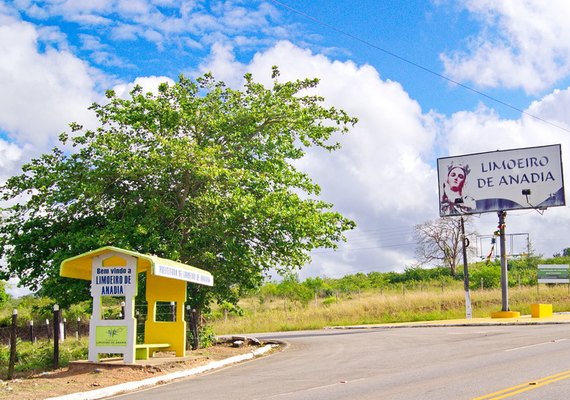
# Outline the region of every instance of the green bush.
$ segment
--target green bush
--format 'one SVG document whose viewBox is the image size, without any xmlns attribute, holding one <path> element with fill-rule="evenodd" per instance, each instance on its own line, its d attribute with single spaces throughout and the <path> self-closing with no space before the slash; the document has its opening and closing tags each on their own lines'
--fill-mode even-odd
<svg viewBox="0 0 570 400">
<path fill-rule="evenodd" d="M 334 304 L 337 302 L 337 298 L 333 296 L 329 297 L 327 297 L 327 298 L 323 300 L 322 305 L 327 306 Z"/>
<path fill-rule="evenodd" d="M 35 343 L 25 342 L 17 340 L 16 362 L 14 366 L 14 370 L 17 375 L 24 376 L 52 369 L 53 367 L 53 343 L 47 341 L 43 341 Z M 71 361 L 87 359 L 88 355 L 88 343 L 86 338 L 81 340 L 70 340 L 60 343 L 59 350 L 60 357 L 59 362 L 60 367 L 66 367 Z M 0 376 L 7 376 L 9 366 L 10 346 L 0 346 Z"/>
<path fill-rule="evenodd" d="M 205 348 L 212 346 L 216 341 L 216 337 L 213 330 L 213 327 L 209 325 L 204 325 L 206 326 L 203 326 L 199 333 L 199 339 L 200 347 Z"/>
<path fill-rule="evenodd" d="M 479 265 L 470 272 L 470 289 L 479 289 L 482 285 L 484 289 L 491 289 L 500 287 L 501 279 L 501 270 L 500 266 L 493 263 L 489 264 L 485 264 Z"/>
<path fill-rule="evenodd" d="M 213 327 L 209 325 L 205 325 L 200 328 L 198 335 L 199 348 L 206 348 L 210 347 L 216 343 L 216 335 L 214 334 Z M 189 331 L 187 339 L 187 343 L 193 343 L 193 331 Z"/>
</svg>

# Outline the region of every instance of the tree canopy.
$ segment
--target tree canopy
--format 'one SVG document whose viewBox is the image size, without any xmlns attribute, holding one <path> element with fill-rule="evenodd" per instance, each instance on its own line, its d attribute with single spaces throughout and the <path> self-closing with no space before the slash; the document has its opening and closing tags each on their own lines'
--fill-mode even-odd
<svg viewBox="0 0 570 400">
<path fill-rule="evenodd" d="M 333 205 L 318 199 L 320 188 L 307 174 L 296 167 L 295 162 L 303 157 L 310 145 L 332 150 L 339 148 L 332 135 L 347 133 L 357 120 L 343 111 L 323 105 L 324 98 L 314 94 L 318 79 L 279 82 L 279 70 L 274 67 L 272 87 L 266 87 L 247 73 L 242 90 L 231 89 L 207 74 L 195 80 L 181 76 L 176 84 L 160 84 L 157 93 L 146 93 L 136 86 L 128 99 L 120 98 L 112 91 L 107 92 L 107 103 L 91 105 L 99 121 L 97 128 L 87 129 L 74 122 L 69 132 L 60 136 L 61 145 L 25 165 L 22 173 L 9 179 L 0 189 L 0 199 L 13 205 L 3 209 L 0 230 L 0 255 L 5 261 L 0 273 L 0 279 L 18 276 L 23 284 L 55 298 L 64 305 L 89 297 L 88 284 L 59 277 L 59 266 L 62 260 L 105 245 L 111 245 L 180 261 L 210 271 L 216 280 L 214 288 L 192 287 L 195 306 L 200 307 L 212 299 L 235 302 L 243 292 L 260 286 L 265 272 L 272 268 L 287 271 L 302 267 L 310 260 L 310 250 L 318 247 L 335 248 L 338 241 L 344 240 L 343 232 L 354 227 L 354 222 L 331 210 Z"/>
<path fill-rule="evenodd" d="M 6 282 L 2 281 L 0 281 L 0 307 L 2 307 L 7 303 L 11 296 L 6 292 Z"/>
<path fill-rule="evenodd" d="M 459 218 L 453 217 L 445 217 L 423 223 L 415 226 L 415 236 L 417 241 L 416 254 L 420 263 L 427 264 L 436 261 L 441 261 L 444 266 L 448 267 L 452 276 L 455 277 L 458 264 L 462 255 L 462 245 L 461 218 L 464 218 L 465 234 L 467 238 L 475 236 L 475 232 L 471 229 L 472 221 L 471 216 L 463 216 Z M 468 252 L 472 252 L 473 247 L 468 248 Z"/>
</svg>

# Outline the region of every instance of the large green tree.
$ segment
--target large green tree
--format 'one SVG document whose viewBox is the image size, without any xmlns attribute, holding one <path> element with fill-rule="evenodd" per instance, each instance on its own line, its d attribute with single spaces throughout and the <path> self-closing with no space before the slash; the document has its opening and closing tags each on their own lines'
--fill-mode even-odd
<svg viewBox="0 0 570 400">
<path fill-rule="evenodd" d="M 6 292 L 6 282 L 2 281 L 0 281 L 0 307 L 2 307 L 7 303 L 11 296 Z"/>
<path fill-rule="evenodd" d="M 194 308 L 203 309 L 212 300 L 235 302 L 244 291 L 258 287 L 269 268 L 288 271 L 301 267 L 309 261 L 311 249 L 321 247 L 334 248 L 344 238 L 343 232 L 354 227 L 354 223 L 331 209 L 332 205 L 318 199 L 319 186 L 295 164 L 311 145 L 335 151 L 338 147 L 332 135 L 346 132 L 357 121 L 341 110 L 323 105 L 323 98 L 314 94 L 318 81 L 314 79 L 280 82 L 278 69 L 274 68 L 271 88 L 258 83 L 248 73 L 241 90 L 231 89 L 207 74 L 195 80 L 182 77 L 173 85 L 161 84 L 155 94 L 135 88 L 126 100 L 109 91 L 106 104 L 93 104 L 91 108 L 97 115 L 99 124 L 95 129 L 85 129 L 77 123 L 70 124 L 70 132 L 60 135 L 61 146 L 25 165 L 22 174 L 10 178 L 0 189 L 0 199 L 13 205 L 4 209 L 0 229 L 0 255 L 5 261 L 0 273 L 0 280 L 18 276 L 21 283 L 57 299 L 63 306 L 88 297 L 88 287 L 84 282 L 59 278 L 59 264 L 64 259 L 108 244 L 180 261 L 210 271 L 216 277 L 213 289 L 190 284 L 189 300 Z"/>
</svg>

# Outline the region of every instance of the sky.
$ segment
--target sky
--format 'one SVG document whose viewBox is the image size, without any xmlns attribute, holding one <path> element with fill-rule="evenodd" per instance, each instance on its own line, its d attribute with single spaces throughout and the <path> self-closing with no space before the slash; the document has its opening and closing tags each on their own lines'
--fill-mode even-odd
<svg viewBox="0 0 570 400">
<path fill-rule="evenodd" d="M 190 0 L 0 0 L 0 182 L 20 171 L 21 165 L 56 146 L 58 136 L 73 120 L 89 127 L 97 121 L 87 108 L 93 102 L 103 102 L 107 88 L 126 94 L 136 83 L 150 90 L 162 82 L 174 82 L 180 74 L 194 78 L 206 72 L 238 89 L 248 71 L 259 81 L 270 85 L 271 66 L 278 65 L 283 80 L 311 77 L 320 78 L 318 90 L 328 104 L 345 110 L 360 121 L 348 134 L 337 138 L 343 147 L 334 153 L 312 150 L 298 166 L 308 172 L 322 188 L 322 198 L 334 204 L 334 208 L 358 224 L 338 250 L 314 250 L 312 263 L 300 271 L 300 277 L 318 276 L 335 278 L 358 272 L 397 271 L 416 265 L 414 226 L 439 217 L 436 160 L 441 157 L 560 143 L 565 177 L 570 163 L 570 27 L 570 6 L 566 0 L 423 0 L 229 0 L 212 1 Z M 570 210 L 565 206 L 547 209 L 542 215 L 534 210 L 509 211 L 506 222 L 508 234 L 517 234 L 511 251 L 522 252 L 518 238 L 529 236 L 534 252 L 549 257 L 569 246 Z M 491 235 L 497 229 L 498 215 L 490 213 L 474 217 L 475 230 L 482 236 Z M 479 255 L 490 251 L 490 240 L 477 240 Z"/>
</svg>

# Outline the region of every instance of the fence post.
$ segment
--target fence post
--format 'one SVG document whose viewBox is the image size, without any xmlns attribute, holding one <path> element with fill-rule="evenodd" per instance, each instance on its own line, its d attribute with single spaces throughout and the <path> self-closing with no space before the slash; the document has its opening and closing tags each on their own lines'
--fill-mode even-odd
<svg viewBox="0 0 570 400">
<path fill-rule="evenodd" d="M 76 340 L 79 340 L 80 335 L 79 330 L 80 332 L 80 325 L 81 319 L 78 315 L 77 320 L 77 325 L 76 336 Z"/>
<path fill-rule="evenodd" d="M 191 325 L 193 337 L 192 350 L 194 350 L 198 349 L 199 345 L 199 336 L 198 327 L 199 321 L 198 321 L 196 309 L 192 309 L 191 312 L 192 319 L 192 323 Z"/>
<path fill-rule="evenodd" d="M 51 335 L 50 328 L 49 319 L 46 318 L 45 323 L 46 321 L 47 337 L 48 341 L 52 340 L 51 339 Z"/>
<path fill-rule="evenodd" d="M 54 346 L 53 365 L 54 369 L 59 369 L 59 338 L 60 334 L 59 330 L 60 320 L 60 314 L 59 305 L 55 304 L 53 307 L 53 328 Z"/>
<path fill-rule="evenodd" d="M 172 322 L 175 322 L 176 320 L 176 310 L 175 305 L 177 304 L 173 301 L 171 301 L 170 304 L 170 317 Z"/>
<path fill-rule="evenodd" d="M 10 380 L 13 378 L 15 362 L 16 360 L 16 339 L 17 317 L 18 311 L 14 308 L 12 316 L 12 325 L 10 335 L 10 355 L 8 372 L 7 379 Z"/>
<path fill-rule="evenodd" d="M 29 325 L 29 330 L 30 342 L 33 343 L 34 341 L 34 324 L 33 320 L 30 320 Z"/>
<path fill-rule="evenodd" d="M 191 307 L 190 305 L 186 305 L 185 319 L 187 319 L 187 327 L 189 332 L 191 333 L 192 331 L 192 320 Z M 192 348 L 193 339 L 193 335 L 187 334 L 187 339 L 186 348 Z"/>
</svg>

